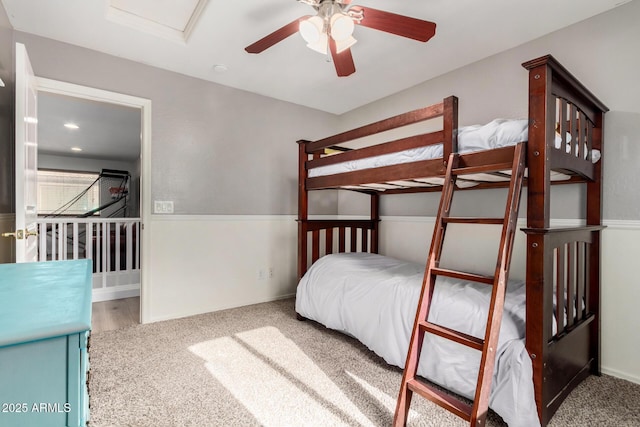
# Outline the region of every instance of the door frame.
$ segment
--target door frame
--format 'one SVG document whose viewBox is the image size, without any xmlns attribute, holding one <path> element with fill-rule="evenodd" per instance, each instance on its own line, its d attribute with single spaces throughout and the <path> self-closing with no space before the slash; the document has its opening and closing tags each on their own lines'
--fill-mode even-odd
<svg viewBox="0 0 640 427">
<path fill-rule="evenodd" d="M 150 227 L 151 209 L 151 117 L 151 100 L 119 93 L 36 76 L 37 86 L 38 91 L 56 94 L 136 108 L 141 109 L 141 185 L 140 215 L 141 221 L 141 246 L 140 297 L 140 323 L 147 323 L 151 317 L 150 306 L 150 273 L 148 269 L 150 265 L 150 253 L 151 231 Z"/>
</svg>

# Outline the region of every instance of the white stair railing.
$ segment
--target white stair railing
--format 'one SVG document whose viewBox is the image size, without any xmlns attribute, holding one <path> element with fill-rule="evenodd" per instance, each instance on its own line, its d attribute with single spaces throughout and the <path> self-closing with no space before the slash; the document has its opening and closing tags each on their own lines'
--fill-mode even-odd
<svg viewBox="0 0 640 427">
<path fill-rule="evenodd" d="M 39 246 L 39 261 L 78 259 L 93 259 L 93 289 L 94 301 L 135 295 L 139 291 L 140 277 L 140 218 L 38 218 Z"/>
</svg>

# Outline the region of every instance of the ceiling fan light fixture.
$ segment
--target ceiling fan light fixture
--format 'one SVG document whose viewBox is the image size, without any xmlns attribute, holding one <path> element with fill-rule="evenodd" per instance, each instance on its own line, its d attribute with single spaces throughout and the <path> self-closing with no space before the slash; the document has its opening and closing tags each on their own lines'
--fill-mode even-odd
<svg viewBox="0 0 640 427">
<path fill-rule="evenodd" d="M 355 25 L 353 19 L 347 15 L 339 12 L 332 15 L 330 19 L 330 27 L 331 37 L 337 42 L 339 42 L 351 38 L 355 28 Z"/>
<path fill-rule="evenodd" d="M 318 38 L 314 43 L 308 43 L 307 46 L 309 48 L 324 55 L 327 55 L 328 37 L 326 33 L 321 33 Z"/>
<path fill-rule="evenodd" d="M 357 41 L 354 37 L 350 36 L 349 38 L 343 40 L 337 41 L 335 41 L 336 47 L 336 53 L 340 53 L 345 50 L 353 46 Z"/>
<path fill-rule="evenodd" d="M 313 44 L 318 42 L 324 33 L 324 22 L 322 18 L 318 16 L 314 16 L 299 23 L 299 32 L 305 41 L 309 44 Z"/>
</svg>

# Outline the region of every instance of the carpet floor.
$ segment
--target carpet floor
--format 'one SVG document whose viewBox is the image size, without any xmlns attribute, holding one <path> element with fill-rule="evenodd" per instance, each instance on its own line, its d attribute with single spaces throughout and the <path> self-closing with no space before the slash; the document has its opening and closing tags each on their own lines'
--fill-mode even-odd
<svg viewBox="0 0 640 427">
<path fill-rule="evenodd" d="M 354 339 L 310 321 L 296 321 L 292 298 L 174 320 L 92 334 L 90 355 L 91 371 L 90 390 L 91 426 L 336 426 L 389 426 L 392 422 L 402 371 L 389 365 Z M 640 426 L 640 385 L 605 375 L 589 377 L 567 398 L 549 426 Z M 421 426 L 465 426 L 463 420 L 420 398 L 414 398 L 408 425 Z M 506 425 L 491 411 L 486 425 L 497 426 Z"/>
</svg>

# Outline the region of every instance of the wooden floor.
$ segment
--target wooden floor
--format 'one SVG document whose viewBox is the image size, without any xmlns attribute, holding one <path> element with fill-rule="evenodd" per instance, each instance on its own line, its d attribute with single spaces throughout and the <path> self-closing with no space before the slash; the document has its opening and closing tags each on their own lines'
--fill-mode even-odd
<svg viewBox="0 0 640 427">
<path fill-rule="evenodd" d="M 140 307 L 140 297 L 127 298 L 108 301 L 98 302 L 92 304 L 92 332 L 99 332 L 119 329 L 137 324 L 139 323 Z"/>
</svg>

